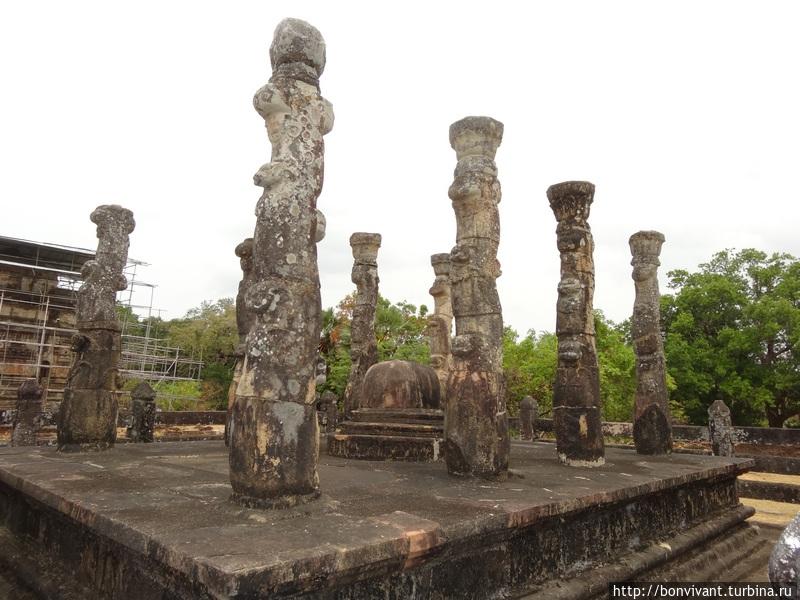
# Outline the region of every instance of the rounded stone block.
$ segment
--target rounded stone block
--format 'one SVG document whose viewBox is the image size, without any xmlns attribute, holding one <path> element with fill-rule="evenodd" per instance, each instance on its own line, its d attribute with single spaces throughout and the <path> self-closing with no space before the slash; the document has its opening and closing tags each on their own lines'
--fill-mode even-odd
<svg viewBox="0 0 800 600">
<path fill-rule="evenodd" d="M 435 369 L 410 361 L 392 360 L 375 364 L 367 371 L 361 390 L 361 406 L 367 408 L 440 408 L 441 402 L 440 384 Z"/>
</svg>

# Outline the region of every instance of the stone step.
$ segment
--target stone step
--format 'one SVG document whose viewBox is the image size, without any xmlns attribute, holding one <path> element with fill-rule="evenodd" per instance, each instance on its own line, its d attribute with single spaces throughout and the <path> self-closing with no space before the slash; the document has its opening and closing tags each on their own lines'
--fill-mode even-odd
<svg viewBox="0 0 800 600">
<path fill-rule="evenodd" d="M 738 492 L 741 497 L 760 499 L 786 503 L 800 504 L 800 476 L 757 472 L 749 472 L 739 477 L 737 483 Z"/>
<path fill-rule="evenodd" d="M 377 423 L 429 423 L 434 424 L 438 422 L 443 423 L 444 417 L 443 412 L 438 409 L 414 409 L 410 408 L 404 409 L 362 408 L 353 411 L 351 421 Z"/>
<path fill-rule="evenodd" d="M 416 437 L 443 437 L 443 424 L 435 425 L 412 423 L 398 423 L 390 422 L 382 423 L 352 421 L 340 423 L 340 432 L 344 434 L 355 435 L 407 436 Z"/>
<path fill-rule="evenodd" d="M 328 455 L 346 458 L 368 460 L 387 460 L 421 462 L 432 462 L 440 460 L 443 456 L 442 438 L 433 436 L 429 437 L 398 435 L 363 435 L 336 433 L 328 436 L 327 445 Z"/>
</svg>

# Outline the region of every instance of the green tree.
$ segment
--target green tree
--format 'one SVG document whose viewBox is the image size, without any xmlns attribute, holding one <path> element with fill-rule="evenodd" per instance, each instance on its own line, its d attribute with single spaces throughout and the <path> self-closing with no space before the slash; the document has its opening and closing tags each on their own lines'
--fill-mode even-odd
<svg viewBox="0 0 800 600">
<path fill-rule="evenodd" d="M 778 428 L 790 417 L 800 412 L 800 357 L 797 350 L 800 339 L 800 263 L 789 254 L 768 254 L 751 248 L 740 251 L 726 250 L 715 254 L 711 261 L 700 265 L 696 274 L 681 270 L 669 272 L 669 286 L 676 293 L 662 297 L 662 318 L 666 336 L 665 347 L 668 370 L 677 385 L 671 396 L 679 402 L 691 422 L 701 424 L 707 422 L 707 407 L 719 397 L 729 405 L 735 423 L 742 425 L 767 423 Z"/>
<path fill-rule="evenodd" d="M 211 407 L 224 408 L 227 402 L 227 395 L 235 364 L 234 350 L 238 342 L 234 299 L 224 298 L 213 302 L 204 301 L 200 306 L 190 310 L 183 318 L 170 321 L 167 327 L 167 339 L 169 344 L 180 347 L 185 353 L 190 354 L 203 361 L 201 398 Z"/>
</svg>

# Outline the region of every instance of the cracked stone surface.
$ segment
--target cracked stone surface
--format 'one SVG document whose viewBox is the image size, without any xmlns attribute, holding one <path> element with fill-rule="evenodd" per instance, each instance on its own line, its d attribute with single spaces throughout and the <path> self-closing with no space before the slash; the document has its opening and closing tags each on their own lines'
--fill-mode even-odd
<svg viewBox="0 0 800 600">
<path fill-rule="evenodd" d="M 36 379 L 27 379 L 18 387 L 16 409 L 14 417 L 11 441 L 11 446 L 27 446 L 36 445 L 38 431 L 41 429 L 43 418 L 43 404 L 42 399 L 43 389 L 38 383 Z"/>
<path fill-rule="evenodd" d="M 450 253 L 440 253 L 430 256 L 435 275 L 435 279 L 429 292 L 434 298 L 434 313 L 428 320 L 426 334 L 429 338 L 431 367 L 435 370 L 440 383 L 440 395 L 443 406 L 446 401 L 447 380 L 449 376 L 451 361 L 451 341 L 453 314 L 452 307 L 450 277 Z"/>
<path fill-rule="evenodd" d="M 85 263 L 81 271 L 83 283 L 77 293 L 76 317 L 78 333 L 73 336 L 71 344 L 74 356 L 58 417 L 58 446 L 60 451 L 102 450 L 112 447 L 116 439 L 116 425 L 118 406 L 116 392 L 119 386 L 118 367 L 121 352 L 120 327 L 116 312 L 116 293 L 127 288 L 127 281 L 123 273 L 127 260 L 130 233 L 134 230 L 135 222 L 131 211 L 117 205 L 101 205 L 93 211 L 90 218 L 97 226 L 98 247 L 94 259 Z"/>
<path fill-rule="evenodd" d="M 449 194 L 457 221 L 456 245 L 450 254 L 450 273 L 452 308 L 455 321 L 455 334 L 451 346 L 452 362 L 447 386 L 445 458 L 449 474 L 495 478 L 505 476 L 508 468 L 509 440 L 502 362 L 503 319 L 496 283 L 501 271 L 497 256 L 500 234 L 498 203 L 502 197 L 494 158 L 503 136 L 503 124 L 488 117 L 468 117 L 450 125 L 450 142 L 457 155 L 457 164 Z"/>
<path fill-rule="evenodd" d="M 558 340 L 558 360 L 553 402 L 553 418 L 559 456 L 563 464 L 574 466 L 598 466 L 604 463 L 604 446 L 602 429 L 600 388 L 593 313 L 594 273 L 593 254 L 594 244 L 588 219 L 594 194 L 594 185 L 588 182 L 570 181 L 551 186 L 547 191 L 548 200 L 558 223 L 556 231 L 561 263 L 558 291 L 556 331 Z"/>
<path fill-rule="evenodd" d="M 377 263 L 377 256 L 381 243 L 381 234 L 358 232 L 351 235 L 350 241 L 354 262 L 351 274 L 351 280 L 357 287 L 351 325 L 351 368 L 344 394 L 344 418 L 349 419 L 353 410 L 362 406 L 362 388 L 367 371 L 378 362 L 377 340 L 375 334 L 375 317 L 377 305 L 379 281 Z"/>
<path fill-rule="evenodd" d="M 655 231 L 639 231 L 630 237 L 629 244 L 632 255 L 633 278 L 636 292 L 631 323 L 631 332 L 636 360 L 636 370 L 637 386 L 635 396 L 634 421 L 634 441 L 638 454 L 665 454 L 672 451 L 672 437 L 666 378 L 665 359 L 660 327 L 660 297 L 657 275 L 660 251 L 665 239 L 662 233 Z"/>
<path fill-rule="evenodd" d="M 277 25 L 270 51 L 273 73 L 269 83 L 256 92 L 253 105 L 264 121 L 272 148 L 271 161 L 258 169 L 253 182 L 265 190 L 257 204 L 252 257 L 252 283 L 245 291 L 245 304 L 254 316 L 245 340 L 244 360 L 229 423 L 230 477 L 234 500 L 248 506 L 274 508 L 291 506 L 316 498 L 320 494 L 318 474 L 319 432 L 315 403 L 315 367 L 321 323 L 320 291 L 316 243 L 320 230 L 316 203 L 323 187 L 324 135 L 331 131 L 334 117 L 331 104 L 320 95 L 319 80 L 325 65 L 325 43 L 319 31 L 304 21 L 288 18 Z"/>
</svg>

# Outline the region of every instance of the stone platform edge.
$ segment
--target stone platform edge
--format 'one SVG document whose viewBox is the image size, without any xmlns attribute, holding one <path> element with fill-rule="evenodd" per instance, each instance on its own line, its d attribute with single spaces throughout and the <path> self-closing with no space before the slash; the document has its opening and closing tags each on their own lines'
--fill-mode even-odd
<svg viewBox="0 0 800 600">
<path fill-rule="evenodd" d="M 0 468 L 0 482 L 12 492 L 34 500 L 80 527 L 85 527 L 93 534 L 109 540 L 147 560 L 156 560 L 163 566 L 185 577 L 219 591 L 238 587 L 238 582 L 253 577 L 263 582 L 264 575 L 277 589 L 287 586 L 293 590 L 301 590 L 319 583 L 321 565 L 335 572 L 340 583 L 355 582 L 368 577 L 385 577 L 401 573 L 418 566 L 441 552 L 447 546 L 463 547 L 480 540 L 475 546 L 483 546 L 505 536 L 513 534 L 513 530 L 527 528 L 541 520 L 564 516 L 591 508 L 599 509 L 701 481 L 712 482 L 735 477 L 752 467 L 753 460 L 737 460 L 731 464 L 701 469 L 681 476 L 656 480 L 635 486 L 592 494 L 571 500 L 537 504 L 521 501 L 505 501 L 476 526 L 475 522 L 448 527 L 446 532 L 438 522 L 400 511 L 369 517 L 364 520 L 379 527 L 382 533 L 397 532 L 350 547 L 345 543 L 337 547 L 320 548 L 319 552 L 294 555 L 290 553 L 278 561 L 265 560 L 264 564 L 230 573 L 220 569 L 200 558 L 191 558 L 122 522 L 103 515 Z"/>
</svg>

